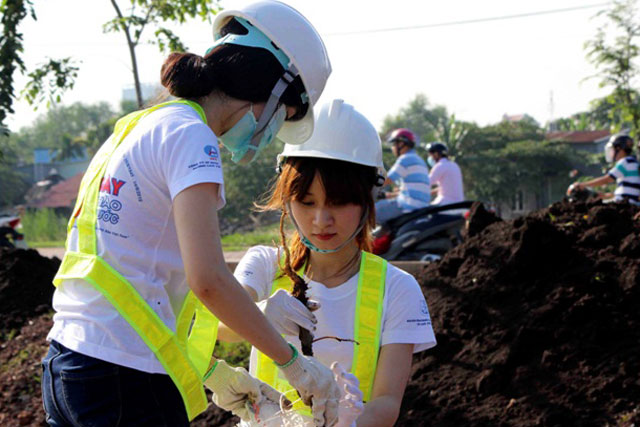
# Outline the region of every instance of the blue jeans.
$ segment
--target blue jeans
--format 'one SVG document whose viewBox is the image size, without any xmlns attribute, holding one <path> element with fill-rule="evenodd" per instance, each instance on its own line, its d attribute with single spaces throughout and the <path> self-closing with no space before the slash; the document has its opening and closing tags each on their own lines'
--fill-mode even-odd
<svg viewBox="0 0 640 427">
<path fill-rule="evenodd" d="M 375 203 L 376 217 L 376 221 L 378 224 L 382 224 L 405 213 L 399 206 L 396 198 L 392 199 L 384 199 L 380 200 Z"/>
<path fill-rule="evenodd" d="M 168 375 L 147 373 L 114 364 L 80 354 L 52 340 L 48 353 L 42 361 L 42 394 L 47 423 L 53 426 L 188 426 L 189 422 L 181 396 L 174 384 Z"/>
</svg>

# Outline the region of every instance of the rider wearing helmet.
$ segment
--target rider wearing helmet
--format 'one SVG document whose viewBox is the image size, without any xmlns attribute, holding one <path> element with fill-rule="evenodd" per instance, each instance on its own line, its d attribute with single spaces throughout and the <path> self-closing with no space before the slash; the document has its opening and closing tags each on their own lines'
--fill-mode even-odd
<svg viewBox="0 0 640 427">
<path fill-rule="evenodd" d="M 616 188 L 613 194 L 613 201 L 627 201 L 633 204 L 640 204 L 640 182 L 639 165 L 636 157 L 632 155 L 633 149 L 633 139 L 627 135 L 621 134 L 617 134 L 611 136 L 604 149 L 605 159 L 609 164 L 615 162 L 615 165 L 609 170 L 607 174 L 589 181 L 583 182 L 574 182 L 567 190 L 568 196 L 574 189 L 582 189 L 585 187 L 596 187 L 605 185 L 616 182 Z"/>
<path fill-rule="evenodd" d="M 398 158 L 389 171 L 388 178 L 385 183 L 389 184 L 394 183 L 399 186 L 399 191 L 385 194 L 385 198 L 376 202 L 376 218 L 378 223 L 383 223 L 408 212 L 428 206 L 430 201 L 430 189 L 429 170 L 425 162 L 414 150 L 417 140 L 417 136 L 407 128 L 401 128 L 393 131 L 386 141 L 391 144 L 393 154 Z"/>
<path fill-rule="evenodd" d="M 431 185 L 435 187 L 431 191 L 431 197 L 436 196 L 431 205 L 451 204 L 464 201 L 464 194 L 462 176 L 459 166 L 448 158 L 448 148 L 443 142 L 432 142 L 426 145 L 426 149 L 429 155 L 427 161 L 431 169 L 429 174 Z"/>
<path fill-rule="evenodd" d="M 339 99 L 322 106 L 316 116 L 316 126 L 311 139 L 301 145 L 287 145 L 279 157 L 280 173 L 264 209 L 281 211 L 281 247 L 259 246 L 251 248 L 241 260 L 234 274 L 270 320 L 284 336 L 302 350 L 297 339 L 301 328 L 311 330 L 317 342 L 313 344 L 314 357 L 327 366 L 331 366 L 344 392 L 340 402 L 338 426 L 367 425 L 392 425 L 396 422 L 411 366 L 411 355 L 436 345 L 427 305 L 416 279 L 371 253 L 371 231 L 375 224 L 374 201 L 377 190 L 384 182 L 381 142 L 375 127 L 352 106 Z M 275 365 L 253 348 L 249 368 L 253 375 L 267 382 L 295 401 L 295 392 L 276 375 L 271 374 Z M 313 302 L 314 313 L 288 292 L 302 280 L 307 293 Z M 295 230 L 289 239 L 285 239 L 283 224 L 286 217 L 290 220 Z M 308 408 L 293 406 L 304 415 Z"/>
</svg>

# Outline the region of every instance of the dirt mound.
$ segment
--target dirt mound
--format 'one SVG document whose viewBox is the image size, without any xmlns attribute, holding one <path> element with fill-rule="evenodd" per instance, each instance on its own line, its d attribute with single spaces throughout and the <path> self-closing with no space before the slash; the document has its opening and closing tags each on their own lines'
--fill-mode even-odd
<svg viewBox="0 0 640 427">
<path fill-rule="evenodd" d="M 414 361 L 414 374 L 405 395 L 399 425 L 589 425 L 623 424 L 637 420 L 640 397 L 640 318 L 637 314 L 640 298 L 640 221 L 637 207 L 622 204 L 604 205 L 598 202 L 569 204 L 564 202 L 519 219 L 491 224 L 424 270 L 419 279 L 429 302 L 438 344 L 435 349 L 417 355 Z"/>
<path fill-rule="evenodd" d="M 39 255 L 37 251 L 31 250 L 0 248 L 0 333 L 15 328 L 20 328 L 27 320 L 50 310 L 51 299 L 54 291 L 52 280 L 60 264 L 60 260 L 56 258 L 46 258 Z"/>
</svg>

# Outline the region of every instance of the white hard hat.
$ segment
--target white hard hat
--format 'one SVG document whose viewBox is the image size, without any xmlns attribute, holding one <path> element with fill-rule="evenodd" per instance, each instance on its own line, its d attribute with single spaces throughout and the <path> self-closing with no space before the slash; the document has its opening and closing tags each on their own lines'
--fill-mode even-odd
<svg viewBox="0 0 640 427">
<path fill-rule="evenodd" d="M 377 168 L 379 175 L 386 176 L 382 158 L 382 146 L 380 138 L 374 126 L 360 113 L 351 105 L 340 99 L 336 99 L 329 103 L 323 104 L 315 116 L 315 129 L 310 139 L 300 145 L 285 144 L 284 150 L 278 157 L 279 164 L 285 157 L 310 157 L 340 160 Z"/>
<path fill-rule="evenodd" d="M 281 2 L 270 0 L 265 0 L 254 2 L 242 2 L 240 7 L 227 9 L 217 14 L 213 24 L 214 37 L 218 36 L 220 31 L 232 17 L 243 17 L 263 33 L 288 56 L 291 63 L 298 71 L 309 99 L 309 107 L 304 117 L 296 121 L 286 121 L 278 134 L 278 138 L 289 144 L 299 144 L 307 140 L 313 132 L 314 124 L 313 108 L 323 91 L 327 80 L 332 71 L 330 62 L 323 42 L 316 30 L 307 19 L 296 10 Z"/>
</svg>

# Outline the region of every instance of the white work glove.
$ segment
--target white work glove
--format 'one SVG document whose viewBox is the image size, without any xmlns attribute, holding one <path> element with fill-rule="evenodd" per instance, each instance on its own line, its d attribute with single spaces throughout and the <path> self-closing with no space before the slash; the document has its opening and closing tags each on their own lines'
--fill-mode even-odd
<svg viewBox="0 0 640 427">
<path fill-rule="evenodd" d="M 338 419 L 338 403 L 341 394 L 338 386 L 330 369 L 323 365 L 313 357 L 309 357 L 298 354 L 296 349 L 296 355 L 294 361 L 280 368 L 285 377 L 292 387 L 297 390 L 305 404 L 311 406 L 315 425 L 319 427 L 324 426 L 330 427 L 334 426 Z"/>
<path fill-rule="evenodd" d="M 267 384 L 253 377 L 243 368 L 235 368 L 231 367 L 223 360 L 219 360 L 215 366 L 205 376 L 204 385 L 213 392 L 212 400 L 219 407 L 231 412 L 246 421 L 250 420 L 252 414 L 249 412 L 247 402 L 251 404 L 257 404 L 261 403 L 266 399 L 278 403 L 282 394 Z"/>
<path fill-rule="evenodd" d="M 356 376 L 350 373 L 346 372 L 342 366 L 338 362 L 334 362 L 330 367 L 335 376 L 335 379 L 342 392 L 342 396 L 339 402 L 339 419 L 335 427 L 356 427 L 356 420 L 362 413 L 364 409 L 363 394 L 359 387 L 359 381 Z"/>
<path fill-rule="evenodd" d="M 315 315 L 297 299 L 283 289 L 280 289 L 267 299 L 259 302 L 256 304 L 266 317 L 279 333 L 287 335 L 298 336 L 301 327 L 308 330 L 313 333 L 315 330 L 317 321 Z M 313 301 L 309 301 L 309 307 L 314 310 L 319 309 L 319 304 Z"/>
</svg>

